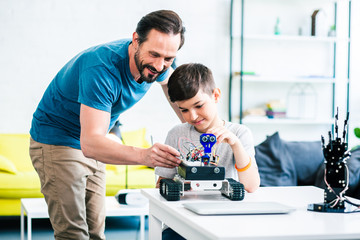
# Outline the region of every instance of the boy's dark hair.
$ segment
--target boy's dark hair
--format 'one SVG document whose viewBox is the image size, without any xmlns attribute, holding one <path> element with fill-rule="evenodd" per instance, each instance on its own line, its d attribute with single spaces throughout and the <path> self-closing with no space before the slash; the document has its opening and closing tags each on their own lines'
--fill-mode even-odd
<svg viewBox="0 0 360 240">
<path fill-rule="evenodd" d="M 213 76 L 211 70 L 202 64 L 194 63 L 189 64 L 184 64 L 176 68 L 170 77 L 168 83 L 168 93 L 171 102 L 187 100 L 193 97 L 201 90 L 205 93 L 211 95 L 215 88 L 215 84 Z"/>
<path fill-rule="evenodd" d="M 180 34 L 181 40 L 180 44 L 179 49 L 183 46 L 185 39 L 184 35 L 185 31 L 185 27 L 183 26 L 181 18 L 174 12 L 170 10 L 159 10 L 150 13 L 146 15 L 141 19 L 137 25 L 136 31 L 139 37 L 138 39 L 139 45 L 140 45 L 147 40 L 148 33 L 153 29 L 154 29 L 163 33 L 170 34 Z"/>
</svg>

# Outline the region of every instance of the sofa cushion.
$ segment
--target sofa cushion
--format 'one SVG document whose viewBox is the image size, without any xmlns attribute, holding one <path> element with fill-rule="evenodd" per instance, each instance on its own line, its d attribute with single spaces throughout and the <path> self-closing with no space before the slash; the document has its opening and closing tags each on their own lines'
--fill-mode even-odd
<svg viewBox="0 0 360 240">
<path fill-rule="evenodd" d="M 287 150 L 293 161 L 297 175 L 297 185 L 314 185 L 315 181 L 316 181 L 317 173 L 322 165 L 324 160 L 322 149 L 320 141 L 283 141 Z"/>
<path fill-rule="evenodd" d="M 147 148 L 151 147 L 150 143 L 146 140 L 146 128 L 141 128 L 139 129 L 130 131 L 126 131 L 122 132 L 122 136 L 124 144 L 129 146 L 133 146 L 143 148 Z"/>
<path fill-rule="evenodd" d="M 323 156 L 320 141 L 305 141 L 299 142 L 282 140 L 277 132 L 270 136 L 268 136 L 264 142 L 255 147 L 256 153 L 255 157 L 258 165 L 261 179 L 261 186 L 285 186 L 308 185 L 314 185 L 317 177 L 317 173 L 323 162 Z"/>
<path fill-rule="evenodd" d="M 276 133 L 271 136 L 267 136 L 267 139 L 263 142 L 255 147 L 255 156 L 258 167 L 261 180 L 261 186 L 293 186 L 297 185 L 297 175 L 294 164 L 291 157 L 279 135 L 277 131 Z"/>
<path fill-rule="evenodd" d="M 8 159 L 5 157 L 1 155 L 0 156 L 0 172 L 4 172 L 12 174 L 16 174 L 17 172 L 16 166 Z"/>
<path fill-rule="evenodd" d="M 13 163 L 16 167 L 17 171 L 22 172 L 30 171 L 34 171 L 34 170 L 29 154 L 30 134 L 0 134 L 0 154 L 5 157 Z"/>
<path fill-rule="evenodd" d="M 131 165 L 111 165 L 111 168 L 107 168 L 106 175 L 106 195 L 111 196 L 115 195 L 120 189 L 126 189 L 153 188 L 155 187 L 155 178 L 154 169 L 145 166 Z"/>
<path fill-rule="evenodd" d="M 40 191 L 40 181 L 38 176 L 35 171 L 30 171 L 26 172 L 17 172 L 16 174 L 12 174 L 0 172 L 0 194 L 1 198 L 26 198 L 39 197 L 43 197 Z"/>
</svg>

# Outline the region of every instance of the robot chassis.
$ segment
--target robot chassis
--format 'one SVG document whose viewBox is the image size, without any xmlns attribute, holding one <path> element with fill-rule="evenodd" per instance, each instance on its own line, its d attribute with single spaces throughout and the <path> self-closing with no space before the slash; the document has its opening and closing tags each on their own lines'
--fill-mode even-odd
<svg viewBox="0 0 360 240">
<path fill-rule="evenodd" d="M 197 190 L 205 190 L 203 191 L 212 190 L 214 191 L 219 190 L 222 194 L 222 195 L 234 201 L 244 200 L 245 192 L 243 184 L 231 178 L 225 179 L 225 167 L 211 166 L 211 162 L 215 161 L 215 157 L 211 154 L 213 145 L 216 143 L 216 136 L 212 134 L 202 134 L 200 137 L 200 142 L 204 148 L 204 154 L 201 158 L 202 166 L 192 166 L 184 162 L 181 163 L 174 179 L 160 179 L 160 193 L 167 201 L 179 201 L 181 196 L 184 196 L 186 191 Z"/>
</svg>

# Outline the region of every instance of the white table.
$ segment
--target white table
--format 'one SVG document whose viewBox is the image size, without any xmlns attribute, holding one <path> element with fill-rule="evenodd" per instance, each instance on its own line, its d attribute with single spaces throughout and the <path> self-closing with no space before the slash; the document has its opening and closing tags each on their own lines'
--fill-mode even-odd
<svg viewBox="0 0 360 240">
<path fill-rule="evenodd" d="M 252 202 L 271 201 L 282 203 L 296 208 L 296 210 L 288 214 L 270 215 L 233 215 L 211 216 L 200 216 L 184 208 L 182 205 L 184 203 L 204 201 L 230 201 L 222 196 L 216 191 L 211 193 L 197 192 L 186 192 L 184 197 L 179 201 L 171 202 L 166 201 L 159 193 L 159 189 L 145 189 L 141 190 L 142 194 L 149 199 L 149 240 L 161 239 L 162 222 L 170 227 L 187 239 L 258 239 L 360 239 L 360 213 L 328 213 L 307 211 L 307 205 L 310 203 L 321 203 L 324 199 L 324 192 L 322 189 L 310 186 L 303 186 L 301 187 L 266 187 L 260 188 L 254 193 L 246 193 L 244 201 Z"/>
<path fill-rule="evenodd" d="M 32 228 L 31 224 L 33 219 L 49 218 L 47 209 L 47 205 L 44 198 L 22 198 L 21 201 L 21 240 L 25 239 L 24 238 L 24 212 L 27 216 L 27 239 L 31 240 L 31 236 Z M 106 197 L 106 216 L 140 216 L 140 238 L 143 240 L 145 239 L 145 216 L 148 215 L 148 205 L 143 206 L 121 205 L 116 201 L 115 197 Z"/>
</svg>

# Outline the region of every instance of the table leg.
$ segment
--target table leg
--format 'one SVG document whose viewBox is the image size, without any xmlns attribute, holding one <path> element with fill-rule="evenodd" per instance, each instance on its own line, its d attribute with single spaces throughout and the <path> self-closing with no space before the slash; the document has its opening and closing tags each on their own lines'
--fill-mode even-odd
<svg viewBox="0 0 360 240">
<path fill-rule="evenodd" d="M 151 208 L 150 206 L 149 217 L 149 240 L 158 240 L 162 239 L 162 222 L 154 216 L 151 213 Z"/>
<path fill-rule="evenodd" d="M 140 238 L 141 240 L 145 240 L 145 215 L 140 215 Z"/>
<path fill-rule="evenodd" d="M 21 203 L 21 240 L 24 240 L 24 208 L 22 202 Z"/>
<path fill-rule="evenodd" d="M 31 216 L 30 214 L 27 214 L 27 235 L 28 235 L 27 239 L 30 240 L 31 240 L 32 230 L 31 219 L 32 221 Z"/>
</svg>

